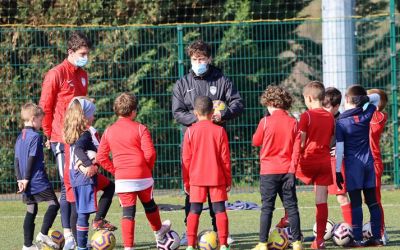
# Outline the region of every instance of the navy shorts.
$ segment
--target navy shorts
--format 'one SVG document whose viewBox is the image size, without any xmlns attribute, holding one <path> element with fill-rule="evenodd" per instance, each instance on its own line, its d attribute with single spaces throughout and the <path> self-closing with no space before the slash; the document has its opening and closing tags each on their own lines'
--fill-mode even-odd
<svg viewBox="0 0 400 250">
<path fill-rule="evenodd" d="M 97 200 L 96 193 L 97 193 L 94 185 L 83 185 L 81 186 L 73 187 L 75 198 L 77 213 L 93 213 L 97 211 Z"/>
<path fill-rule="evenodd" d="M 345 170 L 346 184 L 346 188 L 348 192 L 359 189 L 376 188 L 376 182 L 375 171 L 374 167 L 373 162 L 366 164 L 358 160 L 354 160 L 352 161 L 348 160 L 344 162 L 346 167 Z"/>
</svg>

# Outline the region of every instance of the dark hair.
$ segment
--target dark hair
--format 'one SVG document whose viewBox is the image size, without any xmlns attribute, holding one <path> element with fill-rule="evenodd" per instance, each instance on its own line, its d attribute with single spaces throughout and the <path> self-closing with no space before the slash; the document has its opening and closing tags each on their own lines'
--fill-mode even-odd
<svg viewBox="0 0 400 250">
<path fill-rule="evenodd" d="M 213 112 L 213 103 L 211 99 L 207 96 L 199 96 L 195 98 L 194 105 L 194 110 L 198 112 L 200 116 L 201 115 L 207 115 Z"/>
<path fill-rule="evenodd" d="M 130 93 L 124 92 L 115 99 L 113 108 L 116 115 L 126 117 L 130 116 L 132 112 L 137 110 L 138 101 L 135 95 Z"/>
<path fill-rule="evenodd" d="M 305 85 L 305 86 L 303 90 L 303 95 L 310 95 L 313 99 L 321 101 L 324 101 L 325 93 L 325 88 L 323 84 L 321 82 L 317 81 L 312 81 Z"/>
<path fill-rule="evenodd" d="M 350 97 L 350 103 L 354 104 L 358 106 L 361 100 L 360 101 L 360 96 L 366 96 L 367 94 L 366 90 L 360 85 L 356 84 L 357 85 L 352 85 L 347 89 L 346 94 L 347 97 Z"/>
<path fill-rule="evenodd" d="M 342 96 L 340 91 L 336 88 L 332 87 L 329 87 L 325 89 L 325 97 L 323 103 L 322 103 L 324 107 L 328 108 L 329 107 L 334 107 L 341 104 L 341 102 Z"/>
<path fill-rule="evenodd" d="M 265 107 L 269 106 L 286 110 L 290 109 L 292 104 L 293 100 L 289 93 L 283 88 L 279 86 L 268 86 L 267 88 L 261 96 L 260 101 L 261 105 L 265 106 Z"/>
<path fill-rule="evenodd" d="M 67 43 L 68 47 L 68 50 L 73 50 L 74 52 L 83 47 L 88 47 L 86 48 L 91 49 L 92 45 L 88 38 L 87 37 L 83 32 L 79 31 L 73 31 L 70 35 L 70 36 Z"/>
<path fill-rule="evenodd" d="M 208 57 L 212 56 L 211 55 L 211 49 L 209 45 L 202 40 L 197 40 L 193 42 L 186 48 L 186 52 L 189 57 L 191 57 L 194 55 L 200 55 Z"/>
<path fill-rule="evenodd" d="M 380 98 L 380 101 L 378 105 L 378 109 L 379 111 L 383 111 L 386 106 L 388 101 L 388 97 L 385 91 L 384 91 L 380 89 L 371 89 L 367 91 L 368 94 L 372 94 L 374 93 L 379 94 Z"/>
</svg>

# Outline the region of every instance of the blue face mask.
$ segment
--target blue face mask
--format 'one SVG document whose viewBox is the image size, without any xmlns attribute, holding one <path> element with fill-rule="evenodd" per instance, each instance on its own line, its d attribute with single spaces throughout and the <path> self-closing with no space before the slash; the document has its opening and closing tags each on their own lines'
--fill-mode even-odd
<svg viewBox="0 0 400 250">
<path fill-rule="evenodd" d="M 84 67 L 88 62 L 88 58 L 87 56 L 85 57 L 79 57 L 79 58 L 75 60 L 75 65 L 78 67 Z"/>
<path fill-rule="evenodd" d="M 192 64 L 192 69 L 194 73 L 198 76 L 202 75 L 206 72 L 208 68 L 208 64 L 206 63 L 203 63 L 199 64 Z"/>
</svg>

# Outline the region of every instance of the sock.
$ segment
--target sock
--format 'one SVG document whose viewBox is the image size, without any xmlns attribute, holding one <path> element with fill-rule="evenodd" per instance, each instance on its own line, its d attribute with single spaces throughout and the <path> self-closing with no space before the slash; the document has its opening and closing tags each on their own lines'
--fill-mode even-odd
<svg viewBox="0 0 400 250">
<path fill-rule="evenodd" d="M 346 223 L 351 226 L 352 224 L 351 204 L 349 203 L 348 203 L 344 205 L 341 205 L 342 215 L 345 223 Z"/>
<path fill-rule="evenodd" d="M 78 213 L 77 230 L 77 237 L 76 242 L 77 240 L 78 247 L 83 248 L 87 248 L 88 235 L 89 227 L 89 215 L 91 214 L 84 214 Z"/>
<path fill-rule="evenodd" d="M 69 203 L 71 204 L 71 211 L 70 222 L 71 228 L 70 228 L 72 232 L 74 239 L 77 239 L 77 228 L 76 228 L 78 216 L 76 209 L 76 205 L 74 201 L 73 203 Z"/>
<path fill-rule="evenodd" d="M 328 218 L 328 210 L 327 203 L 319 203 L 321 204 L 316 204 L 316 217 L 317 229 L 317 233 L 316 240 L 319 241 L 324 241 L 324 239 L 323 238 L 325 233 L 327 220 Z"/>
<path fill-rule="evenodd" d="M 59 207 L 58 205 L 50 205 L 47 210 L 44 216 L 43 222 L 42 226 L 41 231 L 42 234 L 47 235 L 49 230 L 53 224 L 54 221 L 57 215 L 57 214 Z"/>
<path fill-rule="evenodd" d="M 33 213 L 26 212 L 26 213 L 23 226 L 24 232 L 24 246 L 29 247 L 33 245 L 33 239 L 34 235 L 35 225 L 34 221 L 35 221 L 36 214 L 31 214 Z"/>
<path fill-rule="evenodd" d="M 385 227 L 384 218 L 384 212 L 383 207 L 381 202 L 378 203 L 378 204 L 381 211 L 381 238 L 384 234 Z"/>
<path fill-rule="evenodd" d="M 121 219 L 122 235 L 124 246 L 125 248 L 130 247 L 132 247 L 133 249 L 134 243 L 134 238 L 135 220 L 133 219 L 127 218 L 123 218 Z"/>
<path fill-rule="evenodd" d="M 61 197 L 60 198 L 60 210 L 62 226 L 64 228 L 71 228 L 70 222 L 71 210 L 71 204 L 67 201 Z M 61 194 L 62 196 L 62 193 Z M 65 194 L 64 195 L 65 197 Z"/>
<path fill-rule="evenodd" d="M 187 232 L 188 246 L 192 246 L 195 247 L 198 227 L 199 223 L 199 219 L 200 215 L 196 214 L 190 212 L 187 219 Z"/>
<path fill-rule="evenodd" d="M 103 191 L 103 193 L 99 201 L 98 206 L 98 210 L 96 214 L 94 220 L 96 221 L 105 218 L 112 202 L 113 194 L 114 196 L 115 187 L 113 183 L 111 181 L 110 183 Z"/>
<path fill-rule="evenodd" d="M 229 226 L 228 219 L 226 211 L 222 212 L 215 214 L 216 218 L 216 222 L 218 231 L 218 236 L 221 247 L 223 245 L 227 246 L 227 239 L 229 232 Z"/>
<path fill-rule="evenodd" d="M 359 241 L 360 241 L 363 239 L 362 230 L 363 214 L 361 205 L 357 207 L 352 207 L 352 223 L 354 240 Z"/>
<path fill-rule="evenodd" d="M 152 212 L 147 212 L 145 213 L 148 220 L 153 231 L 158 231 L 161 227 L 161 221 L 159 211 L 157 207 L 156 211 Z"/>
<path fill-rule="evenodd" d="M 372 235 L 373 235 L 375 239 L 380 239 L 381 237 L 381 211 L 379 206 L 378 203 L 376 203 L 369 206 L 368 207 L 370 214 L 370 219 Z"/>
</svg>

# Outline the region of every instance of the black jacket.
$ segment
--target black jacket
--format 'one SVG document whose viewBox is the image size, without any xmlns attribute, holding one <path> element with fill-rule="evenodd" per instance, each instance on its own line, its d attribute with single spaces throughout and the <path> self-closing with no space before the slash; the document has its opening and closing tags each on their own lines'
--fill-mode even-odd
<svg viewBox="0 0 400 250">
<path fill-rule="evenodd" d="M 193 112 L 194 101 L 197 96 L 207 96 L 211 98 L 211 100 L 220 100 L 226 102 L 226 109 L 221 112 L 223 122 L 237 117 L 242 114 L 244 107 L 243 101 L 239 93 L 233 83 L 228 78 L 224 76 L 220 69 L 219 69 L 214 66 L 210 65 L 208 70 L 204 76 L 196 76 L 192 70 L 176 82 L 173 89 L 172 108 L 173 115 L 178 123 L 186 127 L 190 126 L 197 121 L 197 120 Z"/>
</svg>

